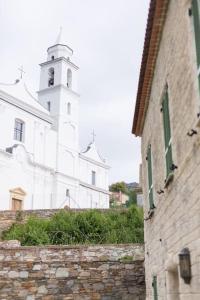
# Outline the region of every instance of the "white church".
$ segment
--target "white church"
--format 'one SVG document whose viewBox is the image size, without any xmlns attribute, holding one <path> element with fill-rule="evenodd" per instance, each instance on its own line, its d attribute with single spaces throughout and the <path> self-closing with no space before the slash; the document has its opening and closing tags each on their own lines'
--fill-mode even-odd
<svg viewBox="0 0 200 300">
<path fill-rule="evenodd" d="M 84 152 L 79 152 L 79 102 L 80 97 L 77 90 L 78 68 L 72 61 L 73 50 L 61 41 L 61 32 L 54 45 L 47 49 L 47 61 L 41 63 L 40 83 L 38 97 L 33 96 L 28 89 L 23 77 L 23 69 L 20 77 L 12 84 L 0 83 L 0 201 L 0 210 L 55 209 L 66 207 L 75 208 L 109 208 L 108 174 L 110 169 L 105 160 L 98 154 L 94 138 Z"/>
</svg>

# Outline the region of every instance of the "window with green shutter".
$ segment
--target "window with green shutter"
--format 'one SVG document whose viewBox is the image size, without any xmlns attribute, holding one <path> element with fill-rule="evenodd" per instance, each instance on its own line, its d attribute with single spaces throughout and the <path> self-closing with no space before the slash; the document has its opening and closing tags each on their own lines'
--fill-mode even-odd
<svg viewBox="0 0 200 300">
<path fill-rule="evenodd" d="M 153 276 L 153 283 L 152 281 L 153 292 L 154 300 L 158 300 L 158 296 L 157 285 L 157 276 Z"/>
<path fill-rule="evenodd" d="M 170 120 L 169 107 L 169 103 L 168 92 L 166 88 L 166 90 L 163 99 L 162 105 L 163 119 L 164 132 L 165 146 L 165 151 L 166 169 L 166 178 L 168 179 L 169 176 L 172 172 L 172 164 L 173 166 L 172 154 L 171 135 Z"/>
<path fill-rule="evenodd" d="M 198 70 L 199 87 L 200 89 L 200 0 L 192 0 L 192 11 L 194 26 L 195 39 L 196 49 L 197 64 Z"/>
<path fill-rule="evenodd" d="M 152 171 L 152 165 L 151 148 L 151 144 L 148 148 L 147 156 L 148 166 L 148 182 L 149 188 L 148 190 L 149 204 L 150 209 L 154 209 L 155 208 L 154 204 L 153 195 L 153 188 Z"/>
</svg>

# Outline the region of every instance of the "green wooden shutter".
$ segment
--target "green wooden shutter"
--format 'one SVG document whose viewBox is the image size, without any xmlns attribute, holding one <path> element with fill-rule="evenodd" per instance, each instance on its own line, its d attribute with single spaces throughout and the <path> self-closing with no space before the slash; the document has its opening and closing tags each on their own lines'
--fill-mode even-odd
<svg viewBox="0 0 200 300">
<path fill-rule="evenodd" d="M 199 69 L 200 63 L 200 10 L 200 1 L 198 0 L 192 0 L 192 10 L 194 25 L 195 36 L 196 48 L 197 61 L 198 67 Z"/>
<path fill-rule="evenodd" d="M 157 285 L 157 276 L 153 276 L 153 280 L 152 284 L 153 290 L 154 300 L 158 300 L 158 296 Z"/>
<path fill-rule="evenodd" d="M 163 101 L 162 103 L 163 119 L 164 131 L 165 145 L 165 149 L 166 167 L 166 176 L 168 177 L 171 172 L 172 172 L 171 168 L 173 163 L 172 156 L 171 136 L 170 119 L 169 108 L 169 104 L 168 93 L 167 90 L 164 95 Z"/>
<path fill-rule="evenodd" d="M 155 208 L 153 198 L 153 188 L 152 171 L 152 167 L 151 150 L 151 146 L 149 146 L 147 154 L 148 166 L 148 177 L 149 189 L 148 193 L 149 199 L 149 203 L 150 209 L 151 209 Z"/>
</svg>

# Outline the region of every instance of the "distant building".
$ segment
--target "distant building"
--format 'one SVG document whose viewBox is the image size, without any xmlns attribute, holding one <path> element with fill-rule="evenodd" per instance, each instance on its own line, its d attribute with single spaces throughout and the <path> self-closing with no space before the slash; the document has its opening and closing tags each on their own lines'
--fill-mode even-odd
<svg viewBox="0 0 200 300">
<path fill-rule="evenodd" d="M 112 207 L 112 203 L 115 206 L 121 206 L 125 205 L 128 200 L 129 200 L 129 196 L 128 195 L 123 193 L 121 191 L 117 192 L 111 192 L 110 195 L 110 203 Z"/>
<path fill-rule="evenodd" d="M 151 0 L 144 46 L 133 125 L 133 134 L 141 137 L 142 155 L 142 171 L 143 175 L 142 186 L 144 195 L 145 261 L 146 283 L 146 299 L 151 300 L 165 299 L 170 300 L 195 300 L 200 299 L 200 187 L 200 0 Z"/>
<path fill-rule="evenodd" d="M 138 187 L 139 184 L 136 182 L 132 182 L 130 183 L 126 183 L 127 188 L 129 189 L 133 189 L 137 187 Z"/>
</svg>

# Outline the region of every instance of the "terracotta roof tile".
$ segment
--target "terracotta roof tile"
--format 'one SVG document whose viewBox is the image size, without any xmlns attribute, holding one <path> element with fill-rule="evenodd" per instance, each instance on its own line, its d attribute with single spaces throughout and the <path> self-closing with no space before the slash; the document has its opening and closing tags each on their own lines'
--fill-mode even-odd
<svg viewBox="0 0 200 300">
<path fill-rule="evenodd" d="M 137 136 L 141 136 L 142 134 L 146 111 L 147 111 L 150 94 L 154 71 L 161 37 L 167 10 L 169 0 L 151 0 L 150 5 L 147 24 L 145 38 L 142 60 L 139 79 L 137 96 L 136 101 L 132 132 Z"/>
</svg>

